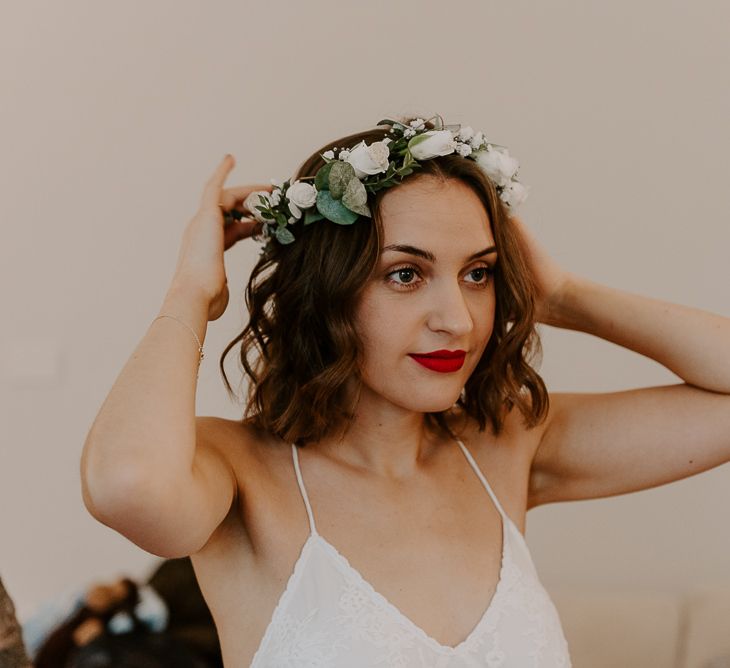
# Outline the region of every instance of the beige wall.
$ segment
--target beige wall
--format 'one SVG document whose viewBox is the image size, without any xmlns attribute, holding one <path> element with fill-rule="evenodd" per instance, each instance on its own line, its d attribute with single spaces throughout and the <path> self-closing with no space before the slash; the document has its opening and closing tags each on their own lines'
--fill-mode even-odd
<svg viewBox="0 0 730 668">
<path fill-rule="evenodd" d="M 399 113 L 433 114 L 480 129 L 520 159 L 522 180 L 533 188 L 521 214 L 555 258 L 570 270 L 613 286 L 730 315 L 727 201 L 730 87 L 728 81 L 730 5 L 719 2 L 373 2 L 132 2 L 70 2 L 5 2 L 0 20 L 2 99 L 0 110 L 2 344 L 0 488 L 0 572 L 24 619 L 47 597 L 122 573 L 143 575 L 157 560 L 91 518 L 80 501 L 79 458 L 85 435 L 115 377 L 158 310 L 175 265 L 181 232 L 196 206 L 204 180 L 226 151 L 239 161 L 228 184 L 287 179 L 303 158 L 326 141 Z M 676 590 L 728 577 L 730 468 L 725 466 L 667 486 L 620 497 L 541 507 L 529 514 L 527 537 L 545 585 L 632 586 Z M 582 333 L 543 327 L 545 355 L 541 369 L 550 390 L 605 391 L 676 382 L 680 379 L 649 359 Z M 242 287 L 257 255 L 254 247 L 240 244 L 226 255 L 232 296 L 227 313 L 209 326 L 198 394 L 198 413 L 236 418 L 240 409 L 228 400 L 217 367 L 219 353 L 244 323 Z"/>
</svg>

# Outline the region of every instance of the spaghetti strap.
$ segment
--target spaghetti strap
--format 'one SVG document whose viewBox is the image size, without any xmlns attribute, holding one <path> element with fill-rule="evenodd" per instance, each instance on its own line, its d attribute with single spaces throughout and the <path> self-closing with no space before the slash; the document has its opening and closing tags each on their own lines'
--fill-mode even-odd
<svg viewBox="0 0 730 668">
<path fill-rule="evenodd" d="M 509 519 L 492 489 L 473 458 L 471 454 L 461 440 L 457 439 L 456 440 L 467 459 L 477 475 L 479 477 L 505 522 Z"/>
<path fill-rule="evenodd" d="M 313 514 L 307 493 L 304 484 L 300 469 L 297 448 L 293 442 L 291 445 L 294 466 L 298 484 L 307 511 L 310 527 L 311 534 L 317 534 Z"/>
</svg>

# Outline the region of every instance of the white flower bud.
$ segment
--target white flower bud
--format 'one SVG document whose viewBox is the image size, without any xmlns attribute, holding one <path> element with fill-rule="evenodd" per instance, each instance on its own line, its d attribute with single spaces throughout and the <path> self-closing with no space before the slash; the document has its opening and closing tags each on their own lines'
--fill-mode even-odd
<svg viewBox="0 0 730 668">
<path fill-rule="evenodd" d="M 286 193 L 286 196 L 289 201 L 302 208 L 308 208 L 312 206 L 316 203 L 317 193 L 317 189 L 311 184 L 297 179 L 288 189 Z"/>
<path fill-rule="evenodd" d="M 245 199 L 243 203 L 243 208 L 250 213 L 253 218 L 259 222 L 269 222 L 269 219 L 264 218 L 259 210 L 254 207 L 259 206 L 264 205 L 259 201 L 259 196 L 263 196 L 269 206 L 274 206 L 272 199 L 272 195 L 267 191 L 256 191 L 249 194 Z"/>
<path fill-rule="evenodd" d="M 483 146 L 484 142 L 484 137 L 482 131 L 478 131 L 469 141 L 469 142 L 472 147 L 472 149 L 477 150 Z"/>
<path fill-rule="evenodd" d="M 462 143 L 458 142 L 456 146 L 456 151 L 463 157 L 467 157 L 472 153 L 472 149 L 470 145 L 466 143 Z"/>
<path fill-rule="evenodd" d="M 514 209 L 524 202 L 528 195 L 529 186 L 525 186 L 521 183 L 517 181 L 512 181 L 505 186 L 500 194 L 500 198 L 512 209 Z"/>
<path fill-rule="evenodd" d="M 346 161 L 351 164 L 355 171 L 357 178 L 361 180 L 369 175 L 387 172 L 390 152 L 386 142 L 380 141 L 374 142 L 368 146 L 363 140 L 362 142 L 349 151 Z"/>
<path fill-rule="evenodd" d="M 473 129 L 469 126 L 460 129 L 458 133 L 458 139 L 463 142 L 469 141 L 474 135 Z"/>
<path fill-rule="evenodd" d="M 424 133 L 420 133 L 417 137 L 427 136 L 428 138 L 420 141 L 412 146 L 409 141 L 409 149 L 414 158 L 419 161 L 453 153 L 457 147 L 451 130 L 431 130 Z"/>
<path fill-rule="evenodd" d="M 478 151 L 475 154 L 476 161 L 494 183 L 499 186 L 506 186 L 510 181 L 516 172 L 519 166 L 518 161 L 509 155 L 506 149 L 502 149 L 488 148 L 488 150 Z"/>
<path fill-rule="evenodd" d="M 317 195 L 317 189 L 312 185 L 303 181 L 297 180 L 289 187 L 286 193 L 286 197 L 288 201 L 289 208 L 294 218 L 299 219 L 302 214 L 301 209 L 306 209 L 311 207 L 316 203 Z M 290 217 L 289 222 L 293 222 Z"/>
</svg>

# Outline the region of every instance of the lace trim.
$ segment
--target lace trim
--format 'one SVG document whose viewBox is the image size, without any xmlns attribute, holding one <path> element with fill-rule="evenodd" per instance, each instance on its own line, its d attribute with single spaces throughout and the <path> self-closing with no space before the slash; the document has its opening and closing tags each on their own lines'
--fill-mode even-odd
<svg viewBox="0 0 730 668">
<path fill-rule="evenodd" d="M 571 668 L 569 651 L 555 606 L 534 572 L 521 570 L 513 559 L 513 547 L 507 534 L 520 533 L 509 517 L 503 527 L 503 554 L 498 583 L 487 610 L 466 639 L 454 647 L 443 645 L 427 634 L 373 588 L 339 551 L 318 534 L 310 534 L 306 541 L 251 664 L 252 668 L 264 661 L 269 665 L 285 668 L 303 667 L 336 668 L 342 665 L 342 659 L 352 648 L 352 639 L 365 641 L 377 654 L 369 665 L 402 668 L 412 666 L 415 659 L 424 668 L 448 667 L 456 657 L 473 656 L 490 668 L 505 668 L 512 657 L 501 645 L 499 622 L 509 610 L 515 610 L 529 619 L 530 625 L 523 633 L 525 649 L 530 648 L 531 667 L 545 666 Z M 326 620 L 315 621 L 320 610 L 316 607 L 308 611 L 303 619 L 296 618 L 283 609 L 293 592 L 309 559 L 315 541 L 322 545 L 343 572 L 345 583 L 338 602 L 337 612 Z M 427 648 L 440 657 L 428 656 Z"/>
<path fill-rule="evenodd" d="M 283 612 L 283 608 L 291 597 L 295 587 L 301 577 L 301 574 L 308 559 L 314 539 L 318 534 L 311 533 L 303 545 L 292 572 L 286 584 L 285 588 L 276 605 L 262 638 L 250 664 L 250 668 L 254 668 L 258 659 L 263 655 L 266 649 L 271 643 L 272 638 L 277 631 L 277 624 L 280 619 L 284 628 L 291 627 L 291 616 Z M 285 644 L 278 645 L 282 647 L 289 645 L 284 640 Z M 277 641 L 282 642 L 281 637 Z"/>
<path fill-rule="evenodd" d="M 521 578 L 521 573 L 513 562 L 508 526 L 511 520 L 502 515 L 503 545 L 499 578 L 493 595 L 486 610 L 467 637 L 455 646 L 444 645 L 429 635 L 372 586 L 349 562 L 335 547 L 318 534 L 319 542 L 335 559 L 349 580 L 340 600 L 340 607 L 343 611 L 343 617 L 340 621 L 350 624 L 370 641 L 382 633 L 382 615 L 376 613 L 384 609 L 406 629 L 426 643 L 437 652 L 450 655 L 473 651 L 485 641 L 485 633 L 492 633 L 496 629 L 501 605 L 506 593 Z M 393 644 L 402 649 L 406 648 L 405 640 L 408 636 L 399 635 L 397 642 Z"/>
</svg>

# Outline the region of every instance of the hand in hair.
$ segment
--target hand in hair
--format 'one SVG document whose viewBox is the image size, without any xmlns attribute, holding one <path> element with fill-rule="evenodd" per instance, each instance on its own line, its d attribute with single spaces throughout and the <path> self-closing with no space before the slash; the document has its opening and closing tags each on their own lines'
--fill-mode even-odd
<svg viewBox="0 0 730 668">
<path fill-rule="evenodd" d="M 273 184 L 261 184 L 241 186 L 224 189 L 225 180 L 235 164 L 234 156 L 226 155 L 206 183 L 198 210 L 188 224 L 184 232 L 172 284 L 180 285 L 184 288 L 201 292 L 209 301 L 209 320 L 216 320 L 224 313 L 229 297 L 223 257 L 225 251 L 238 241 L 260 231 L 262 224 L 254 220 L 236 220 L 226 223 L 222 210 L 242 209 L 242 203 L 250 193 L 259 190 L 272 191 Z"/>
<path fill-rule="evenodd" d="M 572 273 L 559 266 L 556 261 L 552 259 L 544 247 L 528 229 L 517 216 L 510 216 L 509 220 L 513 223 L 520 235 L 522 244 L 535 280 L 537 284 L 538 300 L 536 306 L 536 321 L 548 324 L 556 324 L 559 305 L 572 275 Z"/>
</svg>

